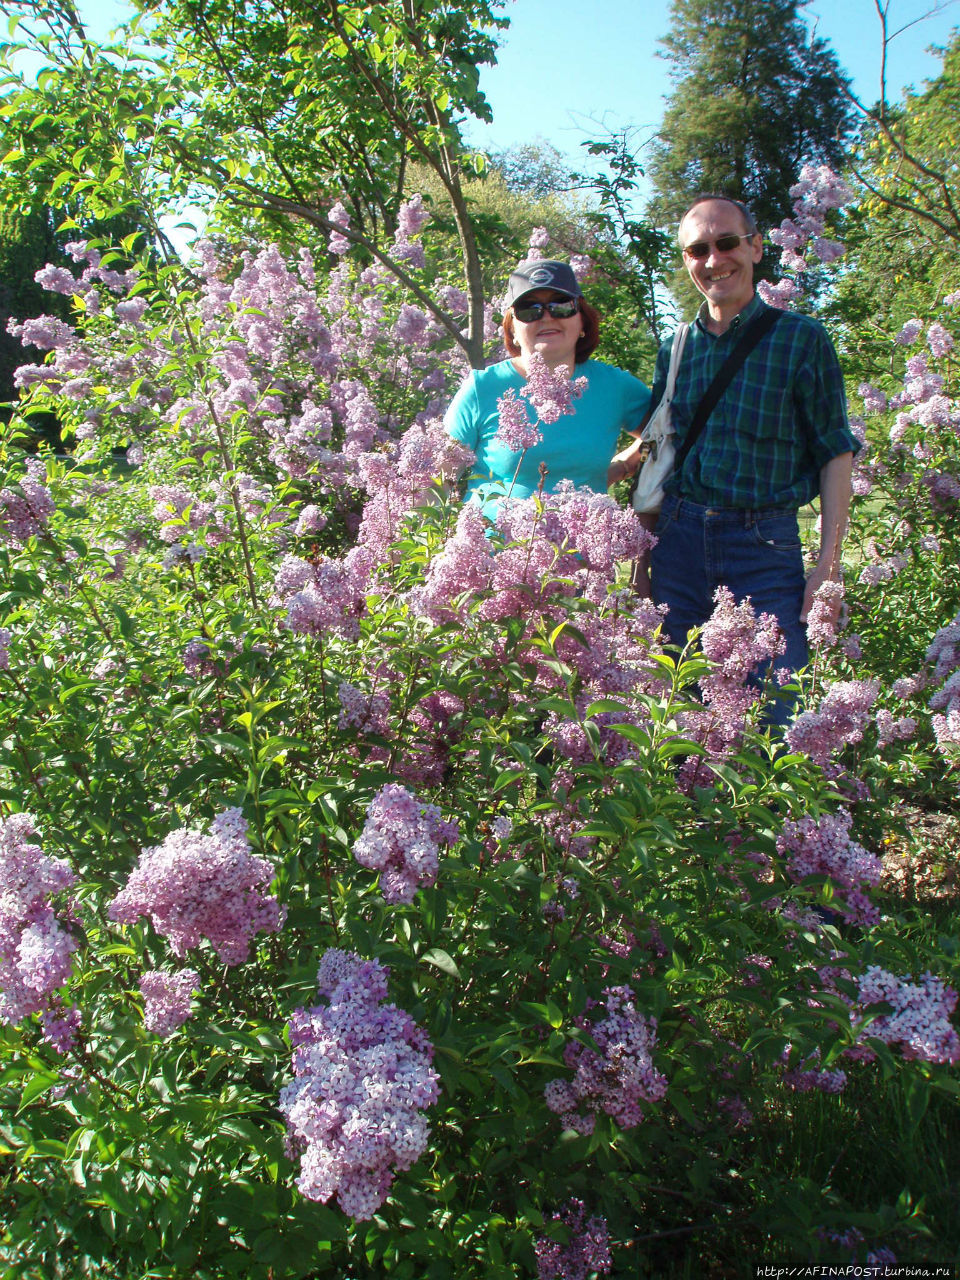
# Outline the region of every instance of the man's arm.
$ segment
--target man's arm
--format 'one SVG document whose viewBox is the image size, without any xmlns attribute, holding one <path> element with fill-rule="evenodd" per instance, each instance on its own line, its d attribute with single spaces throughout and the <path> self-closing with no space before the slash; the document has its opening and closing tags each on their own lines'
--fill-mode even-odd
<svg viewBox="0 0 960 1280">
<path fill-rule="evenodd" d="M 800 620 L 805 623 L 817 589 L 827 580 L 839 580 L 842 542 L 845 535 L 851 495 L 852 452 L 846 452 L 833 457 L 820 470 L 820 499 L 821 545 L 817 563 L 807 578 Z M 840 605 L 838 601 L 832 621 L 836 623 Z"/>
</svg>

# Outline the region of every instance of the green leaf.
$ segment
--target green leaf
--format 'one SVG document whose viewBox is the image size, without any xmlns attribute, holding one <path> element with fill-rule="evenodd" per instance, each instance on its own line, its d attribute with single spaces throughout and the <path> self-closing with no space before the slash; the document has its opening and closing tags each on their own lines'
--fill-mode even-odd
<svg viewBox="0 0 960 1280">
<path fill-rule="evenodd" d="M 454 978 L 460 978 L 460 972 L 456 964 L 447 951 L 439 948 L 433 948 L 421 955 L 420 960 L 436 967 Z"/>
</svg>

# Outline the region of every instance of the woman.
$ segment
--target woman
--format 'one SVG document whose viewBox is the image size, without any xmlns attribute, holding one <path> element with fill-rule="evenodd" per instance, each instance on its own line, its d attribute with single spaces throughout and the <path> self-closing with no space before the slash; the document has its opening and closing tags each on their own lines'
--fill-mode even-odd
<svg viewBox="0 0 960 1280">
<path fill-rule="evenodd" d="M 529 496 L 539 488 L 541 463 L 546 467 L 545 490 L 552 491 L 563 479 L 601 492 L 628 471 L 609 464 L 622 430 L 636 435 L 649 405 L 651 391 L 638 379 L 616 367 L 589 359 L 599 342 L 599 314 L 583 298 L 579 283 L 568 263 L 550 260 L 525 260 L 511 274 L 505 299 L 503 337 L 508 359 L 469 375 L 443 417 L 447 433 L 474 451 L 477 457 L 468 484 L 467 497 L 482 502 L 485 516 L 494 517 L 500 501 L 509 492 L 520 499 Z M 510 449 L 496 438 L 499 425 L 498 400 L 507 390 L 519 394 L 526 383 L 530 356 L 537 351 L 552 370 L 564 369 L 568 377 L 587 377 L 584 395 L 573 403 L 573 412 L 541 427 L 543 440 L 522 453 Z M 536 412 L 528 406 L 529 421 L 536 422 Z"/>
</svg>

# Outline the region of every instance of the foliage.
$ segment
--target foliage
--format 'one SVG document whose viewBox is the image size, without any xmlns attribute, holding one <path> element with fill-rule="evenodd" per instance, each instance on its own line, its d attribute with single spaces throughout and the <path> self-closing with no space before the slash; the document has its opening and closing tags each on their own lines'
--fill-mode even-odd
<svg viewBox="0 0 960 1280">
<path fill-rule="evenodd" d="M 151 210 L 159 238 L 161 212 L 179 212 L 192 202 L 217 203 L 247 219 L 266 218 L 289 233 L 294 219 L 330 233 L 338 227 L 326 212 L 337 199 L 349 202 L 352 221 L 344 234 L 418 292 L 398 258 L 379 246 L 395 232 L 408 161 L 415 160 L 433 170 L 452 204 L 462 278 L 468 297 L 466 326 L 426 292 L 418 297 L 478 365 L 483 359 L 484 300 L 480 254 L 462 191 L 463 152 L 455 119 L 464 110 L 486 117 L 488 109 L 478 87 L 478 65 L 492 58 L 501 0 L 439 5 L 403 0 L 372 4 L 247 5 L 226 0 L 204 5 L 187 0 L 143 7 L 150 16 L 119 48 L 99 48 L 87 42 L 69 0 L 57 0 L 46 12 L 46 29 L 29 42 L 48 62 L 33 84 L 13 69 L 7 76 L 9 128 L 23 138 L 19 152 L 8 156 L 8 180 L 21 183 L 25 175 L 51 198 L 57 192 L 82 200 L 94 217 L 116 212 L 117 204 Z M 12 69 L 19 51 L 15 46 L 6 56 Z M 63 152 L 74 157 L 64 169 Z"/>
<path fill-rule="evenodd" d="M 41 313 L 46 301 L 43 290 L 34 280 L 34 274 L 46 264 L 59 257 L 48 210 L 41 207 L 23 211 L 0 204 L 0 401 L 9 402 L 15 399 L 13 379 L 14 370 L 25 362 L 26 354 L 18 340 L 6 331 L 8 322 Z M 66 318 L 66 305 L 56 309 Z M 0 412 L 5 419 L 10 414 L 8 409 Z"/>
<path fill-rule="evenodd" d="M 890 372 L 890 341 L 912 317 L 933 315 L 958 282 L 955 260 L 958 194 L 956 119 L 960 110 L 960 32 L 943 52 L 942 72 L 919 92 L 908 91 L 897 108 L 884 108 L 882 120 L 867 118 L 851 159 L 850 178 L 864 194 L 856 207 L 844 215 L 841 231 L 848 245 L 848 269 L 836 282 L 828 313 L 857 340 L 857 361 L 867 379 L 874 382 Z"/>
<path fill-rule="evenodd" d="M 3 1260 L 10 1275 L 522 1277 L 585 1261 L 614 1275 L 665 1274 L 675 1238 L 695 1226 L 699 1255 L 729 1275 L 748 1240 L 759 1255 L 845 1260 L 886 1242 L 925 1258 L 923 1208 L 884 1190 L 848 1197 L 833 1168 L 773 1171 L 764 1142 L 786 1116 L 842 1105 L 841 1085 L 902 1098 L 913 1123 L 955 1098 L 957 941 L 939 943 L 896 901 L 872 902 L 877 858 L 863 846 L 849 792 L 884 767 L 862 671 L 850 696 L 817 667 L 808 704 L 847 699 L 818 764 L 758 728 L 763 694 L 743 679 L 766 620 L 721 598 L 699 652 L 664 653 L 655 608 L 616 586 L 617 566 L 644 543 L 638 521 L 605 496 L 567 490 L 504 506 L 493 531 L 449 489 L 467 459 L 439 428 L 431 405 L 456 346 L 386 273 L 353 261 L 334 237 L 338 265 L 326 276 L 307 253 L 203 247 L 194 289 L 176 268 L 122 272 L 81 244 L 71 273 L 46 279 L 76 304 L 76 330 L 34 323 L 52 358 L 20 376 L 32 403 L 56 403 L 81 440 L 76 462 L 25 460 L 12 425 L 4 435 L 0 503 L 0 801 L 5 841 L 1 983 L 22 995 L 1 1033 Z M 415 264 L 423 209 L 413 201 L 397 218 Z M 121 481 L 105 463 L 117 442 L 130 443 L 132 472 Z"/>
</svg>

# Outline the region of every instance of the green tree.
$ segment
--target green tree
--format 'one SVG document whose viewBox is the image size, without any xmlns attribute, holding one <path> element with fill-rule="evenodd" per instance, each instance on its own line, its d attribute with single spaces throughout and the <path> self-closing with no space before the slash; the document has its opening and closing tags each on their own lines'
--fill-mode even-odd
<svg viewBox="0 0 960 1280">
<path fill-rule="evenodd" d="M 848 176 L 863 194 L 858 204 L 844 214 L 841 235 L 848 247 L 845 269 L 828 299 L 829 310 L 846 332 L 848 344 L 855 344 L 862 375 L 872 381 L 890 369 L 890 341 L 907 319 L 934 314 L 943 298 L 960 287 L 957 253 L 960 228 L 960 30 L 943 51 L 942 71 L 918 92 L 907 91 L 900 103 L 890 106 L 882 100 L 864 114 L 861 136 L 851 158 Z"/>
<path fill-rule="evenodd" d="M 343 198 L 352 213 L 346 237 L 385 264 L 437 318 L 476 364 L 483 360 L 483 287 L 481 254 L 463 192 L 463 174 L 474 162 L 461 144 L 458 122 L 467 112 L 488 120 L 490 111 L 479 89 L 479 66 L 493 59 L 503 0 L 461 0 L 457 4 L 407 0 L 352 5 L 335 0 L 267 0 L 253 7 L 239 0 L 144 0 L 140 8 L 150 19 L 124 47 L 102 50 L 89 42 L 70 0 L 52 0 L 39 11 L 40 25 L 31 42 L 49 63 L 34 84 L 11 72 L 9 118 L 22 137 L 19 154 L 9 159 L 14 182 L 30 173 L 32 182 L 82 197 L 97 217 L 121 203 L 148 209 L 154 217 L 190 202 L 230 209 L 234 218 L 268 220 L 273 234 L 301 223 L 323 231 L 341 230 L 327 216 L 332 201 Z M 408 165 L 415 160 L 434 173 L 450 202 L 469 305 L 466 332 L 383 246 L 394 229 Z"/>
<path fill-rule="evenodd" d="M 792 211 L 789 190 L 804 162 L 842 164 L 852 123 L 853 109 L 838 87 L 846 79 L 828 43 L 809 34 L 799 14 L 803 0 L 671 0 L 671 29 L 662 41 L 673 85 L 650 169 L 654 193 L 652 211 L 661 222 L 675 222 L 698 192 L 709 191 L 728 195 L 749 204 L 762 227 L 777 224 Z"/>
</svg>

